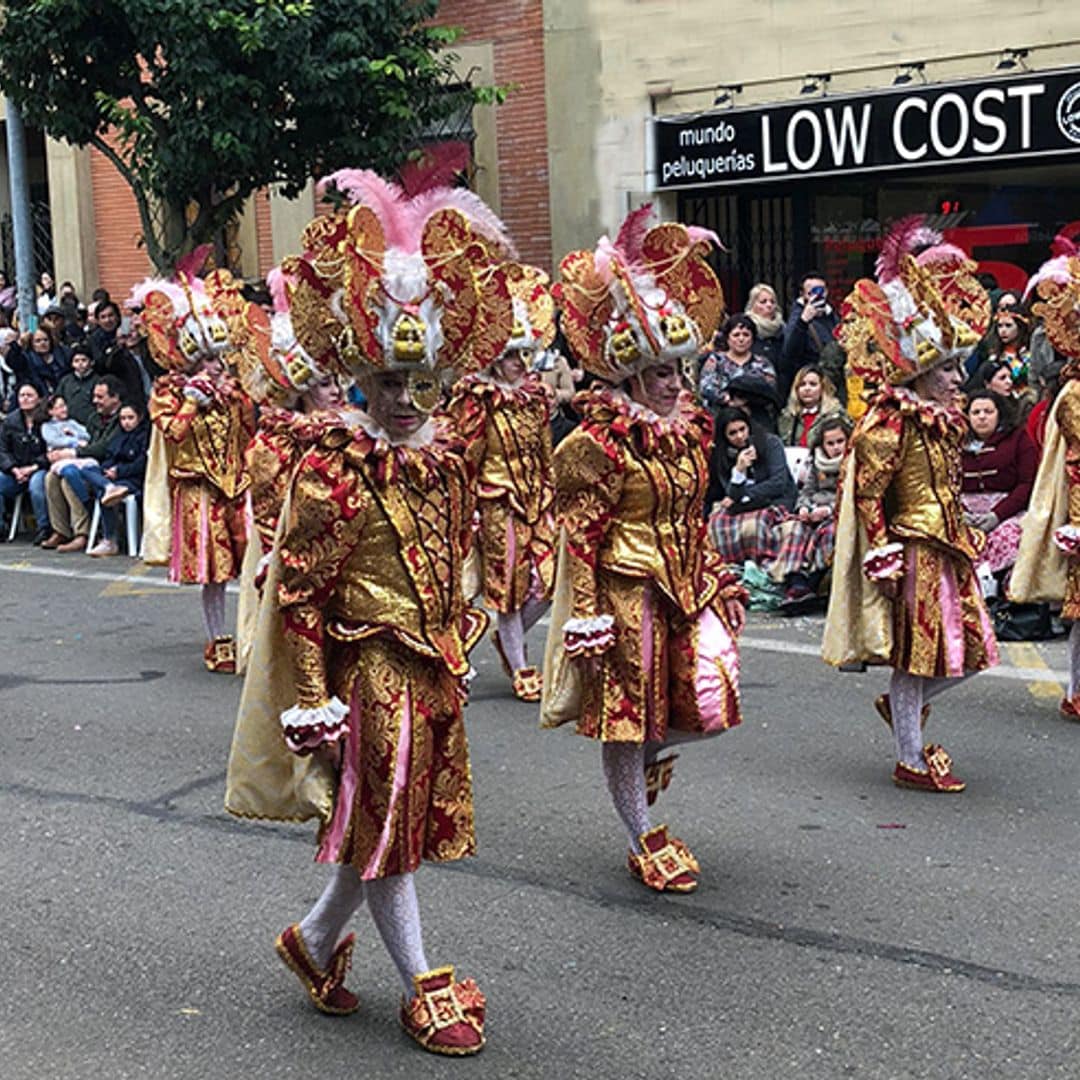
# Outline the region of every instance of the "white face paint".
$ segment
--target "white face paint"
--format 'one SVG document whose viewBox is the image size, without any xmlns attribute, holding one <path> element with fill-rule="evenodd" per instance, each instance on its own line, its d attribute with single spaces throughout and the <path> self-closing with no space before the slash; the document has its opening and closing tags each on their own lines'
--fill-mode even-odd
<svg viewBox="0 0 1080 1080">
<path fill-rule="evenodd" d="M 914 380 L 912 387 L 917 396 L 925 400 L 948 406 L 955 404 L 957 394 L 963 381 L 959 361 L 953 360 L 942 364 Z"/>
</svg>

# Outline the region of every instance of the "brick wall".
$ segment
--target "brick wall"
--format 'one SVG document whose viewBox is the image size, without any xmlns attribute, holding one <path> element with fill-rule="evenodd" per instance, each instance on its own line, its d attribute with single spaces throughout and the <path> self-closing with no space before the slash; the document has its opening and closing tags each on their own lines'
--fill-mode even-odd
<svg viewBox="0 0 1080 1080">
<path fill-rule="evenodd" d="M 152 266 L 143 248 L 138 246 L 142 231 L 136 202 L 130 189 L 110 161 L 95 149 L 91 151 L 90 164 L 97 256 L 97 279 L 86 283 L 87 290 L 86 301 L 95 287 L 104 287 L 116 301 L 122 302 L 134 284 L 152 273 Z"/>
<path fill-rule="evenodd" d="M 543 3 L 537 0 L 441 0 L 437 23 L 465 29 L 462 43 L 491 42 L 493 49 L 496 84 L 517 84 L 518 88 L 496 112 L 497 145 L 501 215 L 524 260 L 550 270 L 552 261 L 544 58 Z"/>
<path fill-rule="evenodd" d="M 273 240 L 269 189 L 263 188 L 254 195 L 255 206 L 258 258 L 258 274 L 263 278 L 273 266 Z"/>
</svg>

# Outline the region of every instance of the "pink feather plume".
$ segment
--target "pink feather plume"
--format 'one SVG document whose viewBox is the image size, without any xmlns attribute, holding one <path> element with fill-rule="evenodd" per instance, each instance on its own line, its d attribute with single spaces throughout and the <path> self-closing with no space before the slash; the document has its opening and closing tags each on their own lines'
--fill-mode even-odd
<svg viewBox="0 0 1080 1080">
<path fill-rule="evenodd" d="M 635 265 L 641 262 L 643 240 L 649 228 L 652 217 L 652 203 L 647 203 L 629 214 L 622 223 L 614 243 L 614 247 L 628 265 Z"/>
<path fill-rule="evenodd" d="M 903 257 L 907 254 L 916 254 L 926 248 L 941 245 L 943 238 L 940 232 L 927 225 L 925 215 L 917 214 L 906 216 L 895 223 L 884 239 L 882 249 L 876 263 L 876 271 L 879 281 L 883 284 L 898 278 Z"/>
<path fill-rule="evenodd" d="M 287 290 L 287 279 L 280 267 L 274 267 L 267 273 L 266 280 L 267 287 L 270 294 L 274 313 L 289 313 L 289 304 Z"/>
<path fill-rule="evenodd" d="M 208 243 L 199 246 L 178 261 L 174 272 L 177 279 L 182 274 L 190 279 L 198 278 L 205 266 L 207 260 L 213 250 L 213 245 Z"/>
<path fill-rule="evenodd" d="M 1024 294 L 1025 298 L 1043 281 L 1048 280 L 1064 285 L 1071 280 L 1071 271 L 1069 265 L 1069 255 L 1061 254 L 1043 264 L 1028 281 Z"/>
<path fill-rule="evenodd" d="M 724 252 L 728 251 L 715 231 L 703 227 L 692 225 L 688 225 L 687 230 L 691 243 L 696 245 L 702 243 L 714 245 L 715 247 Z"/>
<path fill-rule="evenodd" d="M 416 230 L 414 251 L 418 248 L 424 222 L 433 214 L 440 210 L 450 208 L 459 210 L 483 236 L 501 248 L 509 258 L 517 258 L 517 252 L 504 224 L 485 202 L 472 192 L 463 188 L 440 187 L 427 190 L 411 200 L 410 208 L 414 218 L 413 226 Z"/>
<path fill-rule="evenodd" d="M 1051 243 L 1051 252 L 1054 257 L 1063 256 L 1068 257 L 1080 254 L 1080 246 L 1071 238 L 1064 234 L 1058 234 Z"/>
</svg>

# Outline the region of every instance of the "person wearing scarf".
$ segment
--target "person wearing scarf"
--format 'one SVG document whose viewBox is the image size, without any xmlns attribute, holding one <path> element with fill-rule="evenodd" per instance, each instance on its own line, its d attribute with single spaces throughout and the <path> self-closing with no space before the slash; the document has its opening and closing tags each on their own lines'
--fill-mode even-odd
<svg viewBox="0 0 1080 1080">
<path fill-rule="evenodd" d="M 775 373 L 779 369 L 782 359 L 785 320 L 775 290 L 767 283 L 758 283 L 751 288 L 744 313 L 753 320 L 756 328 L 755 350 L 768 361 Z"/>
</svg>

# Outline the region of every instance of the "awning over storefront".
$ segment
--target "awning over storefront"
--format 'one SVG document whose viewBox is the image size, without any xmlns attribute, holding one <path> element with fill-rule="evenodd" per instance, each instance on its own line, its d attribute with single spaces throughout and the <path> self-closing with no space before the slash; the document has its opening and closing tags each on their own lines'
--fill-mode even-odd
<svg viewBox="0 0 1080 1080">
<path fill-rule="evenodd" d="M 653 175 L 649 179 L 653 190 L 698 188 L 888 171 L 928 169 L 937 171 L 952 166 L 1080 158 L 1080 68 L 1052 71 L 817 98 L 812 100 L 651 119 Z"/>
</svg>

